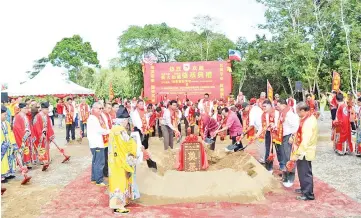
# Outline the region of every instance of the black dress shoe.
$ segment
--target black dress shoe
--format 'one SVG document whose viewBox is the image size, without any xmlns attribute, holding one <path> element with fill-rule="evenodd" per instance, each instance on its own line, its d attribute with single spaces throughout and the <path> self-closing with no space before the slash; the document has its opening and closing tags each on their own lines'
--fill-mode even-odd
<svg viewBox="0 0 361 218">
<path fill-rule="evenodd" d="M 17 176 L 12 175 L 4 178 L 8 179 L 13 179 Z"/>
<path fill-rule="evenodd" d="M 1 183 L 8 183 L 8 180 L 7 179 L 3 179 L 2 181 L 1 179 Z"/>
<path fill-rule="evenodd" d="M 299 194 L 303 194 L 302 193 L 301 189 L 295 189 L 295 193 Z"/>
<path fill-rule="evenodd" d="M 305 195 L 300 195 L 302 196 L 297 196 L 296 199 L 299 200 L 307 201 L 308 200 L 314 200 L 315 199 L 314 196 L 310 196 L 306 197 Z"/>
</svg>

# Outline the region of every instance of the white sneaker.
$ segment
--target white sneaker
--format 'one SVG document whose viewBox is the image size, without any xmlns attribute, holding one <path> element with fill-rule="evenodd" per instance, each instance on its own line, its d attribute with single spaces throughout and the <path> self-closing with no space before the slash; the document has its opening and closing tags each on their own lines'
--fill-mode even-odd
<svg viewBox="0 0 361 218">
<path fill-rule="evenodd" d="M 293 183 L 292 183 L 288 181 L 287 182 L 283 182 L 283 186 L 287 188 L 289 188 L 293 186 Z"/>
</svg>

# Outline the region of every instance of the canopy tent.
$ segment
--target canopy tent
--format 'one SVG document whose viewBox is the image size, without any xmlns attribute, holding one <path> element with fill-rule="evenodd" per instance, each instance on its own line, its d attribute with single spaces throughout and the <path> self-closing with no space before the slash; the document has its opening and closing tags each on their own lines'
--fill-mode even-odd
<svg viewBox="0 0 361 218">
<path fill-rule="evenodd" d="M 53 65 L 49 64 L 32 79 L 22 84 L 15 86 L 11 87 L 1 92 L 7 92 L 9 97 L 26 96 L 42 96 L 51 95 L 59 97 L 64 97 L 74 95 L 94 95 L 94 91 L 83 87 L 69 80 L 66 76 L 66 70 L 62 68 L 51 66 Z"/>
</svg>

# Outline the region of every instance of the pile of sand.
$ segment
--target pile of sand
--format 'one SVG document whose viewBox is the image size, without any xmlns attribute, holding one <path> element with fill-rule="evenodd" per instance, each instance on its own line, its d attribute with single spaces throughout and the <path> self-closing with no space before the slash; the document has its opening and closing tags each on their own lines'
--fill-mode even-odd
<svg viewBox="0 0 361 218">
<path fill-rule="evenodd" d="M 148 169 L 147 165 L 144 163 L 137 168 L 137 183 L 142 194 L 140 202 L 148 205 L 177 203 L 186 202 L 210 202 L 221 201 L 246 203 L 263 200 L 266 192 L 279 190 L 280 186 L 278 181 L 261 165 L 252 156 L 245 152 L 238 152 L 230 154 L 225 153 L 223 148 L 220 148 L 215 151 L 206 150 L 208 159 L 210 166 L 207 171 L 191 172 L 175 171 L 176 162 L 176 158 L 178 154 L 178 149 L 164 151 L 160 149 L 155 149 L 151 150 L 152 159 L 156 161 L 158 166 L 158 172 L 156 173 Z"/>
</svg>

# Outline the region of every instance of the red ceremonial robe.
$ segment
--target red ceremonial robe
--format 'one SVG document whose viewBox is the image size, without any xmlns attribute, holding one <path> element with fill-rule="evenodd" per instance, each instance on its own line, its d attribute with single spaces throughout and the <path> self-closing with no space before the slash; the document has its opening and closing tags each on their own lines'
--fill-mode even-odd
<svg viewBox="0 0 361 218">
<path fill-rule="evenodd" d="M 336 114 L 336 119 L 333 123 L 335 128 L 334 129 L 334 138 L 333 136 L 334 144 L 334 149 L 337 153 L 341 154 L 345 154 L 348 149 L 349 152 L 353 152 L 353 147 L 351 137 L 351 136 L 350 113 L 346 104 L 341 104 L 340 106 L 339 104 Z"/>
<path fill-rule="evenodd" d="M 35 139 L 34 145 L 38 152 L 38 156 L 39 160 L 45 163 L 49 163 L 50 159 L 50 145 L 51 141 L 55 138 L 55 136 L 51 123 L 50 117 L 42 112 L 40 112 L 35 116 L 34 120 L 33 127 Z"/>
<path fill-rule="evenodd" d="M 13 130 L 15 137 L 16 143 L 19 149 L 20 147 L 23 151 L 23 160 L 24 164 L 29 164 L 31 161 L 31 143 L 33 143 L 33 140 L 31 136 L 32 132 L 30 122 L 25 114 L 21 113 L 18 113 L 15 117 L 14 119 Z"/>
</svg>

